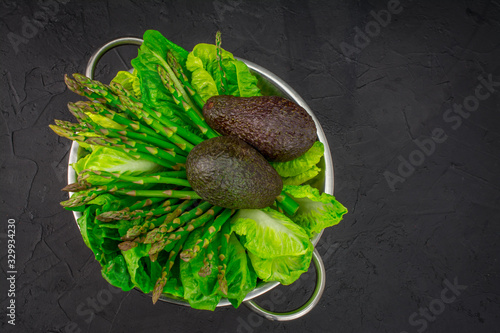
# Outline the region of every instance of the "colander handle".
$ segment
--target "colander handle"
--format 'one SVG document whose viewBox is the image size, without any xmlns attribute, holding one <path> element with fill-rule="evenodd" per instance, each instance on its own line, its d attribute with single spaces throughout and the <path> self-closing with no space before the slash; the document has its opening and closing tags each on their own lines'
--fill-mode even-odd
<svg viewBox="0 0 500 333">
<path fill-rule="evenodd" d="M 143 39 L 134 37 L 121 37 L 123 38 L 118 38 L 111 41 L 105 44 L 95 51 L 89 60 L 86 68 L 85 75 L 89 78 L 93 79 L 96 66 L 101 57 L 108 51 L 113 48 L 122 45 L 137 45 L 139 46 L 143 43 Z"/>
<path fill-rule="evenodd" d="M 315 289 L 310 299 L 302 306 L 295 310 L 289 312 L 281 313 L 274 312 L 264 309 L 258 305 L 253 300 L 245 301 L 244 303 L 247 307 L 256 313 L 272 321 L 288 321 L 297 319 L 303 316 L 312 310 L 316 306 L 320 299 L 325 288 L 326 274 L 324 265 L 320 255 L 315 248 L 312 256 L 316 271 L 317 276 Z"/>
</svg>

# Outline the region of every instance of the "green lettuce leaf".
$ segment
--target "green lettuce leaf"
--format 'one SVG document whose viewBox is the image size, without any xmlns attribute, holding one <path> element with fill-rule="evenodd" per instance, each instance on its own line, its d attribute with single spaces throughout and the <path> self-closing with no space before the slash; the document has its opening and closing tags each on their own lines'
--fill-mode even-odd
<svg viewBox="0 0 500 333">
<path fill-rule="evenodd" d="M 161 166 L 155 163 L 141 159 L 137 159 L 122 151 L 101 146 L 95 146 L 92 152 L 71 165 L 78 174 L 83 170 L 88 169 L 112 172 L 125 172 L 128 174 L 138 174 L 154 172 L 161 170 Z"/>
<path fill-rule="evenodd" d="M 169 275 L 167 282 L 163 289 L 163 293 L 166 293 L 178 298 L 183 298 L 184 294 L 184 289 L 181 281 L 180 274 L 180 259 L 176 259 L 171 269 Z"/>
<path fill-rule="evenodd" d="M 103 277 L 111 284 L 122 289 L 123 291 L 127 291 L 131 290 L 134 286 L 131 280 L 130 275 L 128 271 L 126 261 L 122 255 L 117 255 L 114 259 L 110 261 L 104 266 L 102 268 L 101 272 Z"/>
<path fill-rule="evenodd" d="M 79 227 L 84 243 L 93 251 L 97 260 L 99 260 L 102 253 L 101 249 L 99 247 L 94 235 L 92 233 L 94 226 L 95 212 L 96 208 L 91 206 L 87 206 L 83 212 L 81 217 L 77 219 L 77 223 Z"/>
<path fill-rule="evenodd" d="M 172 52 L 174 56 L 182 67 L 184 67 L 187 59 L 188 52 L 181 47 L 173 43 L 164 37 L 160 32 L 153 30 L 147 30 L 143 36 L 143 43 L 139 49 L 138 56 L 131 61 L 132 65 L 137 72 L 137 75 L 140 81 L 141 95 L 141 101 L 160 113 L 171 121 L 194 133 L 199 133 L 199 130 L 190 125 L 190 121 L 181 107 L 177 106 L 172 96 L 168 90 L 164 85 L 157 71 L 158 66 L 165 68 L 169 68 L 167 61 L 167 53 Z"/>
<path fill-rule="evenodd" d="M 141 98 L 140 81 L 135 69 L 132 74 L 128 71 L 119 71 L 115 77 L 111 82 L 118 83 L 125 89 L 131 93 L 135 97 L 139 99 Z"/>
<path fill-rule="evenodd" d="M 209 251 L 217 254 L 217 248 L 221 242 L 217 239 L 214 239 L 207 248 L 202 250 L 196 257 L 187 262 L 182 261 L 180 264 L 180 276 L 184 290 L 184 299 L 188 301 L 191 307 L 197 309 L 214 310 L 222 297 L 217 292 L 217 276 L 218 272 L 217 268 L 219 259 L 217 255 L 213 255 L 211 259 L 207 259 L 203 252 Z M 191 248 L 203 234 L 204 228 L 199 228 L 191 232 L 183 247 L 185 248 Z M 199 271 L 205 264 L 204 259 L 208 265 L 212 267 L 211 272 L 208 276 L 200 276 Z"/>
<path fill-rule="evenodd" d="M 231 220 L 232 230 L 237 234 L 244 237 L 241 238 L 243 244 L 247 250 L 262 258 L 274 258 L 279 256 L 296 255 L 302 255 L 307 253 L 310 241 L 308 236 L 304 230 L 283 214 L 270 208 L 262 209 L 240 209 Z"/>
<path fill-rule="evenodd" d="M 88 112 L 87 111 L 86 115 L 93 120 L 92 121 L 101 126 L 107 128 L 117 129 L 119 130 L 123 129 L 123 126 L 110 119 L 106 117 L 101 115 Z M 89 133 L 85 136 L 98 136 L 97 134 L 93 135 L 89 135 L 94 133 Z"/>
<path fill-rule="evenodd" d="M 261 96 L 260 90 L 257 86 L 257 79 L 252 75 L 247 66 L 243 62 L 236 60 L 232 54 L 225 50 L 221 49 L 221 60 L 222 68 L 225 74 L 226 82 L 226 86 L 222 89 L 221 80 L 221 72 L 219 68 L 219 62 L 217 58 L 217 48 L 215 45 L 202 43 L 196 45 L 191 53 L 189 53 L 186 64 L 187 69 L 191 72 L 191 84 L 205 102 L 210 97 L 221 94 L 245 97 L 256 96 Z"/>
<path fill-rule="evenodd" d="M 191 53 L 189 53 L 186 64 L 187 69 L 191 72 L 191 82 L 190 82 L 193 87 L 203 100 L 205 102 L 212 96 L 219 95 L 218 87 L 214 79 L 211 74 L 206 68 L 207 66 L 203 60 L 207 57 L 202 53 L 206 53 L 202 45 L 209 45 L 207 44 L 198 44 Z M 209 63 L 210 65 L 210 61 L 205 61 Z"/>
<path fill-rule="evenodd" d="M 98 196 L 82 207 L 82 215 L 77 221 L 83 239 L 85 243 L 94 253 L 98 261 L 102 263 L 104 259 L 109 259 L 110 256 L 105 256 L 113 254 L 112 257 L 118 252 L 117 246 L 120 241 L 121 243 L 119 231 L 115 228 L 109 228 L 107 224 L 104 229 L 101 225 L 102 222 L 96 219 L 96 216 L 102 211 L 107 209 L 112 210 L 119 207 L 125 203 L 108 193 L 105 193 Z M 130 199 L 128 202 L 132 202 Z"/>
<path fill-rule="evenodd" d="M 148 252 L 151 247 L 151 244 L 139 244 L 139 245 L 126 251 L 120 251 L 126 262 L 128 271 L 130 275 L 132 283 L 141 289 L 145 293 L 151 293 L 157 280 L 160 277 L 162 268 L 158 262 L 159 261 L 151 262 Z"/>
<path fill-rule="evenodd" d="M 98 245 L 101 249 L 104 254 L 109 254 L 111 255 L 119 252 L 118 248 L 118 244 L 122 242 L 118 230 L 114 228 L 103 228 L 98 224 L 96 223 L 93 229 L 93 234 L 96 238 L 98 242 Z"/>
<path fill-rule="evenodd" d="M 189 294 L 189 299 L 187 299 L 190 305 L 193 309 L 206 310 L 214 311 L 222 296 L 215 294 L 209 296 L 205 295 L 201 292 L 193 292 Z M 186 286 L 184 283 L 184 291 Z"/>
<path fill-rule="evenodd" d="M 281 177 L 291 177 L 296 176 L 309 170 L 314 166 L 319 163 L 320 159 L 324 154 L 324 146 L 322 142 L 316 141 L 310 149 L 302 155 L 295 159 L 290 161 L 284 162 L 269 162 Z"/>
<path fill-rule="evenodd" d="M 300 205 L 298 211 L 291 218 L 293 221 L 304 228 L 310 236 L 321 231 L 323 229 L 338 224 L 341 220 L 343 215 L 347 213 L 347 209 L 331 195 L 326 193 L 320 194 L 318 190 L 308 185 L 294 186 L 285 185 L 283 190 L 293 198 Z"/>
<path fill-rule="evenodd" d="M 244 247 L 243 247 L 234 233 L 232 233 L 229 240 L 228 247 L 228 262 L 226 272 L 226 279 L 228 288 L 227 298 L 236 309 L 241 303 L 249 292 L 255 288 L 257 281 L 257 276 L 250 262 Z"/>
<path fill-rule="evenodd" d="M 265 281 L 277 281 L 284 284 L 289 284 L 296 280 L 300 275 L 308 269 L 312 254 L 313 247 L 306 232 L 299 226 L 284 215 L 270 208 L 262 209 L 241 209 L 235 215 L 231 221 L 233 231 L 240 236 L 242 244 L 246 248 L 253 267 L 258 277 Z"/>
<path fill-rule="evenodd" d="M 247 65 L 243 62 L 239 60 L 234 60 L 233 64 L 235 68 L 237 84 L 238 88 L 238 94 L 234 96 L 244 97 L 261 96 L 262 94 L 260 90 L 257 86 L 257 79 L 250 71 Z"/>
<path fill-rule="evenodd" d="M 321 169 L 315 165 L 314 164 L 311 168 L 295 176 L 289 177 L 282 177 L 283 183 L 285 185 L 300 185 L 312 179 L 318 175 L 321 171 Z"/>
<path fill-rule="evenodd" d="M 313 246 L 310 242 L 306 253 L 302 255 L 284 256 L 280 256 L 275 258 L 265 259 L 259 257 L 250 252 L 248 255 L 257 274 L 264 282 L 272 281 L 277 281 L 284 285 L 288 285 L 296 281 L 300 276 L 302 274 L 308 270 L 312 258 Z"/>
<path fill-rule="evenodd" d="M 117 204 L 119 204 L 120 200 L 115 196 L 109 193 L 104 193 L 91 200 L 87 202 L 87 205 L 94 205 L 103 206 L 107 208 L 111 208 L 113 206 Z"/>
<path fill-rule="evenodd" d="M 163 36 L 159 31 L 153 30 L 146 30 L 143 36 L 144 43 L 149 48 L 156 53 L 161 57 L 165 59 L 167 52 L 172 52 L 174 56 L 182 67 L 186 70 L 185 65 L 187 57 L 189 52 L 180 46 L 172 42 Z"/>
</svg>

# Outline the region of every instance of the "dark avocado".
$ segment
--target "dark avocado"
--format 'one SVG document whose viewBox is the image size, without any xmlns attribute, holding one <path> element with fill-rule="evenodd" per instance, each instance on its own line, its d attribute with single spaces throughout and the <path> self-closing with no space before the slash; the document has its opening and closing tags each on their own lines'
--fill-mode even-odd
<svg viewBox="0 0 500 333">
<path fill-rule="evenodd" d="M 304 108 L 291 101 L 281 97 L 275 96 L 238 97 L 226 95 L 221 95 L 209 98 L 203 108 L 203 113 L 206 121 L 210 127 L 224 135 L 236 136 L 254 147 L 268 160 L 281 162 L 295 159 L 307 151 L 317 139 L 316 127 L 314 121 Z"/>
<path fill-rule="evenodd" d="M 254 208 L 263 208 L 272 205 L 276 197 L 281 193 L 283 185 L 281 178 L 275 170 L 261 154 L 251 146 L 236 137 L 221 136 L 206 140 L 195 146 L 188 155 L 186 163 L 187 178 L 193 190 L 205 200 L 216 206 L 233 209 Z"/>
</svg>

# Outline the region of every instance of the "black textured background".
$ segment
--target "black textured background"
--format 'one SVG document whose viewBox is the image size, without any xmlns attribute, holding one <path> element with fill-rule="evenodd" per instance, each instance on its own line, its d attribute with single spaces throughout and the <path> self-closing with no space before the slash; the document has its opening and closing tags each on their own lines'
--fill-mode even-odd
<svg viewBox="0 0 500 333">
<path fill-rule="evenodd" d="M 416 332 L 500 332 L 499 235 L 500 177 L 500 86 L 490 87 L 492 91 L 467 118 L 447 113 L 453 105 L 472 100 L 481 75 L 500 83 L 500 1 L 402 1 L 388 23 L 347 60 L 342 52 L 341 42 L 353 45 L 358 29 L 375 28 L 370 11 L 386 10 L 391 1 L 122 1 L 26 1 L 0 0 L 1 216 L 0 245 L 2 277 L 0 287 L 0 332 Z M 307 102 L 319 118 L 328 137 L 335 164 L 335 195 L 350 211 L 341 224 L 326 231 L 318 246 L 327 267 L 327 286 L 321 301 L 309 315 L 292 322 L 272 323 L 255 315 L 244 306 L 205 312 L 165 303 L 151 305 L 151 298 L 136 291 L 111 293 L 90 250 L 85 247 L 71 213 L 61 209 L 70 142 L 55 135 L 47 127 L 55 119 L 71 119 L 65 103 L 81 99 L 64 87 L 63 74 L 83 71 L 90 54 L 105 42 L 121 36 L 138 36 L 149 28 L 160 30 L 166 37 L 189 50 L 199 42 L 213 42 L 216 30 L 222 30 L 223 47 L 240 57 L 262 65 L 289 83 Z M 16 219 L 17 243 L 16 327 L 6 324 L 7 218 Z M 278 311 L 290 310 L 304 302 L 314 289 L 314 270 L 290 287 L 281 287 L 257 300 Z M 428 142 L 437 127 L 447 137 L 392 191 L 383 173 L 398 173 L 399 160 L 419 157 L 417 142 Z M 107 54 L 98 67 L 97 79 L 109 80 L 117 70 L 124 69 L 136 53 L 136 47 L 122 47 Z M 455 295 L 446 289 L 446 280 L 468 287 Z M 446 298 L 455 297 L 448 305 L 440 301 L 443 290 Z M 38 18 L 35 30 L 28 28 Z M 24 39 L 16 44 L 14 34 Z"/>
</svg>

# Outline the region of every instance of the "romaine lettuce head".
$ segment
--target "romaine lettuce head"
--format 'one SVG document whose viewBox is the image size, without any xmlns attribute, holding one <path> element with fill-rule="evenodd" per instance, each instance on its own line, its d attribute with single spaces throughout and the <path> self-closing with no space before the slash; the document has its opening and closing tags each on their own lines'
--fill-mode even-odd
<svg viewBox="0 0 500 333">
<path fill-rule="evenodd" d="M 126 173 L 132 175 L 154 172 L 161 170 L 161 166 L 155 163 L 145 160 L 135 158 L 129 154 L 119 150 L 105 147 L 103 146 L 94 146 L 93 152 L 82 158 L 72 165 L 74 169 L 78 174 L 83 170 L 89 169 L 102 171 Z"/>
<path fill-rule="evenodd" d="M 284 284 L 289 284 L 293 282 L 304 272 L 308 269 L 311 259 L 313 247 L 306 232 L 299 226 L 284 215 L 270 208 L 262 209 L 242 209 L 238 211 L 231 221 L 233 231 L 240 236 L 242 243 L 247 250 L 253 267 L 258 277 L 265 281 L 277 281 Z"/>
<path fill-rule="evenodd" d="M 307 271 L 310 265 L 312 257 L 313 245 L 309 241 L 309 245 L 305 254 L 301 255 L 281 256 L 269 259 L 264 259 L 257 256 L 250 252 L 248 255 L 259 278 L 266 282 L 271 281 L 277 281 L 284 285 L 288 285 L 294 282 L 299 278 L 301 274 Z"/>
<path fill-rule="evenodd" d="M 347 209 L 331 195 L 326 193 L 320 194 L 318 190 L 308 185 L 296 186 L 285 185 L 283 190 L 293 198 L 300 205 L 298 211 L 290 218 L 296 223 L 304 228 L 310 237 L 315 233 L 318 233 L 325 228 L 338 224 L 342 218 L 347 212 Z"/>
<path fill-rule="evenodd" d="M 304 229 L 296 224 L 285 215 L 268 207 L 263 209 L 240 209 L 231 220 L 232 230 L 237 234 L 241 236 L 242 243 L 248 251 L 262 258 L 275 258 L 280 256 L 297 255 L 302 255 L 307 253 L 310 242 L 307 234 Z"/>
</svg>

